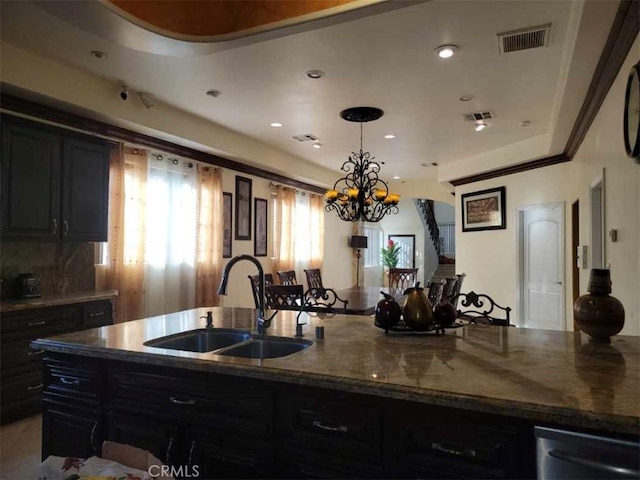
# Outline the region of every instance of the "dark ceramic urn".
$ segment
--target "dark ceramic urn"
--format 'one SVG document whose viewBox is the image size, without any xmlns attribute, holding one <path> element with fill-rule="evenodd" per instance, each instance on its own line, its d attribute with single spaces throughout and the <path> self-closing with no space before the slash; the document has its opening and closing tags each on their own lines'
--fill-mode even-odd
<svg viewBox="0 0 640 480">
<path fill-rule="evenodd" d="M 400 306 L 396 301 L 394 297 L 383 292 L 379 292 L 385 297 L 379 301 L 376 307 L 375 314 L 374 324 L 379 327 L 385 329 L 385 331 L 397 324 L 401 320 L 402 311 Z"/>
<path fill-rule="evenodd" d="M 576 326 L 590 337 L 590 341 L 601 343 L 610 343 L 610 337 L 619 333 L 624 326 L 625 314 L 622 303 L 614 297 L 610 296 L 611 286 L 610 271 L 606 269 L 591 269 L 588 289 L 589 293 L 578 298 L 574 304 L 574 319 Z"/>
</svg>

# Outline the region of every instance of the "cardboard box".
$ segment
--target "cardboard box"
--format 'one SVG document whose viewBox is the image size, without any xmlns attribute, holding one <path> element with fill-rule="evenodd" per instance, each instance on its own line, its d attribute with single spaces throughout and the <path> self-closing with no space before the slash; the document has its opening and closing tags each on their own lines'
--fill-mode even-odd
<svg viewBox="0 0 640 480">
<path fill-rule="evenodd" d="M 114 461 L 133 468 L 146 471 L 153 475 L 153 479 L 164 480 L 175 480 L 170 476 L 162 475 L 164 466 L 162 462 L 149 452 L 145 450 L 132 446 L 110 441 L 104 441 L 102 445 L 102 458 Z M 165 466 L 164 471 L 167 470 Z"/>
</svg>

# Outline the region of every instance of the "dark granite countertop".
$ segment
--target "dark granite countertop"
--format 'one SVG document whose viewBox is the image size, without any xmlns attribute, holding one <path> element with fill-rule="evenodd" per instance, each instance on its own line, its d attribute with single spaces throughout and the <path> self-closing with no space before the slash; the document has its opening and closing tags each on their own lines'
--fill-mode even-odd
<svg viewBox="0 0 640 480">
<path fill-rule="evenodd" d="M 423 334 L 386 334 L 373 325 L 373 317 L 341 315 L 323 319 L 302 315 L 310 323 L 304 327 L 305 338 L 315 341 L 311 347 L 286 357 L 263 360 L 224 356 L 208 353 L 183 352 L 144 346 L 145 341 L 171 334 L 203 327 L 206 310 L 213 310 L 215 327 L 252 329 L 255 310 L 216 307 L 197 309 L 38 340 L 33 346 L 48 351 L 221 373 L 334 389 L 526 418 L 538 422 L 639 435 L 640 428 L 640 337 L 615 336 L 610 345 L 593 345 L 583 333 L 473 325 L 448 330 L 445 335 Z M 294 336 L 296 312 L 279 312 L 268 333 L 277 336 Z M 325 340 L 314 339 L 315 328 L 318 324 L 325 327 Z"/>
<path fill-rule="evenodd" d="M 46 294 L 39 297 L 33 298 L 3 299 L 0 303 L 0 313 L 6 313 L 16 311 L 77 303 L 81 303 L 99 300 L 112 299 L 118 296 L 118 290 L 101 290 L 99 291 L 83 291 L 70 293 L 50 294 Z"/>
</svg>

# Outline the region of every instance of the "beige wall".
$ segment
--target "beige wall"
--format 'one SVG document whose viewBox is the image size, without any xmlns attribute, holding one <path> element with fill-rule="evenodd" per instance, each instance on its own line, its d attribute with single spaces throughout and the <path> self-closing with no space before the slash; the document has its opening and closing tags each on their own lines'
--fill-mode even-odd
<svg viewBox="0 0 640 480">
<path fill-rule="evenodd" d="M 507 230 L 462 233 L 461 224 L 457 222 L 456 271 L 466 273 L 465 289 L 489 294 L 500 304 L 517 307 L 516 210 L 520 206 L 561 201 L 565 203 L 566 266 L 565 270 L 566 316 L 565 323 L 568 330 L 573 328 L 572 310 L 571 255 L 570 233 L 571 205 L 578 198 L 580 202 L 580 244 L 589 245 L 589 222 L 588 217 L 589 185 L 605 169 L 605 194 L 606 230 L 618 229 L 618 242 L 614 243 L 607 236 L 605 248 L 607 260 L 611 265 L 613 293 L 625 306 L 626 320 L 622 334 L 640 335 L 640 208 L 640 167 L 626 156 L 622 138 L 624 94 L 627 76 L 632 65 L 639 60 L 640 39 L 636 39 L 629 55 L 577 154 L 572 162 L 462 186 L 456 189 L 456 219 L 461 218 L 460 194 L 505 185 L 507 194 Z M 585 294 L 589 270 L 580 271 L 580 292 Z M 521 313 L 516 310 L 514 318 L 518 319 Z"/>
</svg>

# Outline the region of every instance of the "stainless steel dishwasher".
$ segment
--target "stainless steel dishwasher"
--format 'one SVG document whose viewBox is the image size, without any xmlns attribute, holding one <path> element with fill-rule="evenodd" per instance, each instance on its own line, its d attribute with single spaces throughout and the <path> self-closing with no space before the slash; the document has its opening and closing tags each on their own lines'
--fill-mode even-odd
<svg viewBox="0 0 640 480">
<path fill-rule="evenodd" d="M 640 479 L 640 443 L 575 432 L 536 426 L 534 430 L 536 440 L 537 472 L 537 479 L 552 479 L 556 480 L 565 479 Z"/>
</svg>

